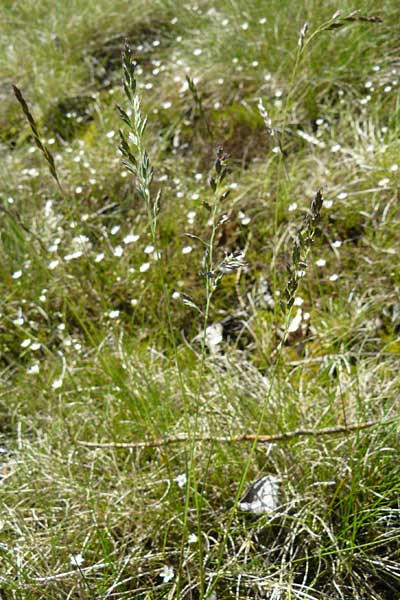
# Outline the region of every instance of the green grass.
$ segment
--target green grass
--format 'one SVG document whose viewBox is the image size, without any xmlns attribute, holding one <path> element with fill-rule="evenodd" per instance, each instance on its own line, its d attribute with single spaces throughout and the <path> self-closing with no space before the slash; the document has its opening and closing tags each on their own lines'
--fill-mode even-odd
<svg viewBox="0 0 400 600">
<path fill-rule="evenodd" d="M 319 31 L 308 46 L 308 40 L 339 8 L 333 2 L 228 1 L 188 3 L 167 1 L 55 2 L 3 2 L 0 29 L 0 180 L 0 367 L 0 486 L 0 596 L 8 599 L 117 598 L 218 600 L 231 598 L 392 600 L 400 595 L 400 494 L 398 420 L 400 329 L 399 211 L 398 200 L 400 171 L 398 30 L 400 15 L 396 0 L 342 3 L 343 16 L 360 7 L 362 16 L 378 15 L 384 22 L 344 22 L 342 27 Z M 123 88 L 121 52 L 126 37 L 137 60 L 137 88 L 148 123 L 143 142 L 154 170 L 150 199 L 161 189 L 161 208 L 156 228 L 137 189 L 135 178 L 120 164 L 117 105 L 129 107 Z M 318 189 L 325 196 L 318 229 L 292 309 L 282 306 L 294 241 Z M 237 505 L 246 485 L 269 473 L 279 478 L 279 510 L 261 516 L 240 512 Z M 21 89 L 54 160 L 62 190 L 54 182 L 10 87 L 13 83 Z M 206 207 L 218 201 L 209 184 L 219 144 L 231 155 L 225 184 L 231 192 L 214 214 L 214 230 Z M 245 248 L 248 267 L 224 276 L 214 290 L 202 271 L 216 270 L 226 253 Z M 247 435 L 276 435 L 307 429 L 316 435 L 295 436 L 270 444 L 220 440 Z M 320 430 L 370 422 L 378 424 L 360 431 L 318 434 Z M 224 332 L 215 352 L 210 352 L 204 324 Z M 258 107 L 260 97 L 277 134 L 270 136 Z M 309 22 L 305 49 L 299 61 L 298 36 L 305 21 Z M 213 255 L 204 266 L 203 245 L 185 232 L 212 243 Z M 120 448 L 117 444 L 158 441 L 155 447 Z M 114 443 L 112 447 L 93 447 L 79 442 Z M 186 75 L 194 82 L 195 91 L 188 89 Z M 301 308 L 299 328 L 292 323 Z M 216 227 L 222 213 L 230 218 Z M 188 307 L 187 297 L 201 309 Z"/>
</svg>

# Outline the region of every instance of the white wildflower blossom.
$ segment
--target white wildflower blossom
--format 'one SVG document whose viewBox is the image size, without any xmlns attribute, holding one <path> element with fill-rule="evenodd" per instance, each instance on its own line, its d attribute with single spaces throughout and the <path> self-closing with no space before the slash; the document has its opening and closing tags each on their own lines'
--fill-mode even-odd
<svg viewBox="0 0 400 600">
<path fill-rule="evenodd" d="M 288 327 L 288 333 L 292 333 L 296 332 L 299 328 L 301 324 L 303 314 L 301 308 L 299 308 L 296 315 L 295 316 L 290 323 Z"/>
<path fill-rule="evenodd" d="M 81 553 L 78 553 L 80 554 L 70 556 L 70 563 L 73 567 L 74 566 L 80 567 L 84 562 L 84 559 Z"/>
<path fill-rule="evenodd" d="M 185 487 L 185 486 L 187 482 L 187 477 L 185 473 L 179 475 L 173 480 L 177 483 L 178 487 L 182 488 Z"/>
<path fill-rule="evenodd" d="M 83 254 L 83 252 L 81 251 L 77 251 L 70 254 L 64 256 L 64 260 L 68 262 L 72 260 L 74 260 L 81 257 Z"/>
<path fill-rule="evenodd" d="M 143 273 L 149 270 L 150 266 L 150 263 L 146 262 L 140 266 L 139 272 Z"/>
<path fill-rule="evenodd" d="M 123 238 L 123 241 L 125 245 L 128 245 L 135 242 L 139 239 L 139 235 L 133 234 L 129 234 Z"/>
<path fill-rule="evenodd" d="M 175 575 L 174 576 L 174 571 L 172 567 L 170 566 L 164 565 L 160 573 L 160 577 L 162 578 L 163 582 L 163 583 L 167 583 L 173 579 Z"/>
</svg>

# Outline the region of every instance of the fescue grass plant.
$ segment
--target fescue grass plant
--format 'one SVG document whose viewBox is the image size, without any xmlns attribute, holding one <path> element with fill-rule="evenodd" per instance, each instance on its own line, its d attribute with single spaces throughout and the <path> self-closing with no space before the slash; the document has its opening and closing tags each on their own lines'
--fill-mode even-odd
<svg viewBox="0 0 400 600">
<path fill-rule="evenodd" d="M 392 600 L 400 593 L 398 436 L 399 270 L 396 258 L 399 240 L 398 183 L 400 160 L 398 137 L 398 68 L 395 33 L 400 17 L 396 1 L 345 4 L 276 1 L 172 3 L 165 0 L 131 3 L 33 3 L 27 1 L 1 8 L 0 93 L 5 98 L 0 127 L 3 187 L 0 204 L 2 301 L 0 310 L 1 410 L 0 596 L 7 598 L 177 598 L 218 600 L 231 598 Z M 262 515 L 238 509 L 246 486 L 265 475 L 277 482 L 276 506 Z"/>
</svg>

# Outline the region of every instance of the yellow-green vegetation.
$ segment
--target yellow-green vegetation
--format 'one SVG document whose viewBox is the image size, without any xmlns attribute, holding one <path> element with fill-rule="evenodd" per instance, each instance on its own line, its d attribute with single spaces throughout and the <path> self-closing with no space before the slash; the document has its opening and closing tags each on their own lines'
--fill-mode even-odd
<svg viewBox="0 0 400 600">
<path fill-rule="evenodd" d="M 266 0 L 233 1 L 106 0 L 3 0 L 0 11 L 0 270 L 1 292 L 0 319 L 0 597 L 6 599 L 157 599 L 392 600 L 400 596 L 400 493 L 398 417 L 400 338 L 400 237 L 399 0 L 366 1 Z M 271 484 L 260 514 L 243 510 L 245 487 L 265 475 Z"/>
</svg>

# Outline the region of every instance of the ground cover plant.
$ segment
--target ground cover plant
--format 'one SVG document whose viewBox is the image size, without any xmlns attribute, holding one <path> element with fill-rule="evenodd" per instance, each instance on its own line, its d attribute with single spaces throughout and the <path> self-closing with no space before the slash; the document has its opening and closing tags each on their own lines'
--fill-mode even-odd
<svg viewBox="0 0 400 600">
<path fill-rule="evenodd" d="M 0 194 L 0 378 L 0 594 L 1 598 L 284 599 L 392 599 L 400 596 L 400 492 L 398 418 L 400 330 L 399 209 L 399 4 L 394 0 L 343 3 L 275 0 L 172 2 L 167 0 L 59 2 L 3 2 L 0 26 L 0 164 L 2 184 Z"/>
</svg>

